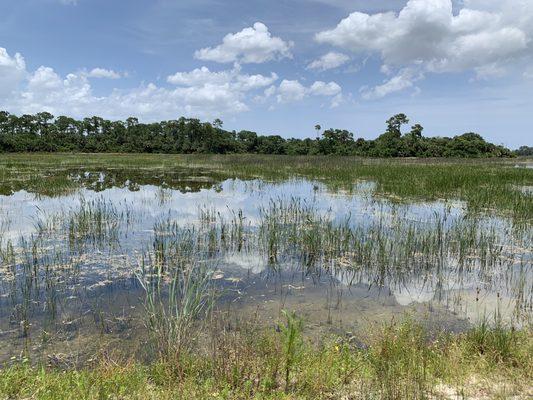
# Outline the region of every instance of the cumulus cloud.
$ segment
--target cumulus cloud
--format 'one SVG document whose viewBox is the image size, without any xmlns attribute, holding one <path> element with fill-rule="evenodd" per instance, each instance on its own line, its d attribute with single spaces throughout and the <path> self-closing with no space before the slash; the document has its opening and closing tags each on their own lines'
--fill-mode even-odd
<svg viewBox="0 0 533 400">
<path fill-rule="evenodd" d="M 314 82 L 309 88 L 305 86 L 297 80 L 283 80 L 280 84 L 278 88 L 272 87 L 268 88 L 265 92 L 265 96 L 269 97 L 276 94 L 277 103 L 291 103 L 300 101 L 309 96 L 319 96 L 332 97 L 332 106 L 336 106 L 340 103 L 342 94 L 342 89 L 337 83 L 333 82 L 325 83 L 327 82 L 318 81 Z"/>
<path fill-rule="evenodd" d="M 440 73 L 473 70 L 483 75 L 491 69 L 495 71 L 510 63 L 525 57 L 531 57 L 533 33 L 533 2 L 510 0 L 466 0 L 457 14 L 452 13 L 452 0 L 409 0 L 405 6 L 398 14 L 391 12 L 371 14 L 354 12 L 340 22 L 335 28 L 318 33 L 315 38 L 320 43 L 326 43 L 355 52 L 378 53 L 385 64 L 400 67 L 416 64 L 426 71 Z"/>
<path fill-rule="evenodd" d="M 283 80 L 279 86 L 277 90 L 277 99 L 279 103 L 285 103 L 298 101 L 303 100 L 306 95 L 307 95 L 308 89 L 297 80 Z"/>
<path fill-rule="evenodd" d="M 380 99 L 392 93 L 398 92 L 413 87 L 415 82 L 423 78 L 423 74 L 415 68 L 403 68 L 396 75 L 384 81 L 384 83 L 373 88 L 362 88 L 361 92 L 363 98 L 368 100 L 373 99 Z"/>
<path fill-rule="evenodd" d="M 311 95 L 326 96 L 334 96 L 340 93 L 342 90 L 340 86 L 337 83 L 333 82 L 326 83 L 322 81 L 315 81 L 308 90 Z"/>
<path fill-rule="evenodd" d="M 236 111 L 244 111 L 248 107 L 240 100 L 249 92 L 272 85 L 279 78 L 274 72 L 267 76 L 259 74 L 251 75 L 242 73 L 240 66 L 236 65 L 232 70 L 226 70 L 217 72 L 209 70 L 206 66 L 187 72 L 178 72 L 166 78 L 168 82 L 181 87 L 175 90 L 185 93 L 197 93 L 203 96 L 209 96 L 209 92 L 217 93 L 222 97 L 225 92 L 227 99 L 233 98 L 232 104 Z"/>
<path fill-rule="evenodd" d="M 16 89 L 20 83 L 24 78 L 26 74 L 26 67 L 24 58 L 18 53 L 11 57 L 5 48 L 0 47 L 0 97 L 9 95 L 12 91 Z"/>
<path fill-rule="evenodd" d="M 90 85 L 86 77 L 82 74 L 68 74 L 65 78 L 61 78 L 52 68 L 42 66 L 32 73 L 28 73 L 27 79 L 21 90 L 12 94 L 12 96 L 4 99 L 0 99 L 0 103 L 5 100 L 7 105 L 2 107 L 20 113 L 36 113 L 44 110 L 53 113 L 67 113 L 80 116 L 91 109 L 100 111 L 104 111 L 99 108 L 100 99 L 93 96 Z"/>
<path fill-rule="evenodd" d="M 189 86 L 194 86 L 206 84 L 224 84 L 228 82 L 231 78 L 229 71 L 211 72 L 206 66 L 199 68 L 195 69 L 189 72 L 178 72 L 173 75 L 167 77 L 167 81 L 172 84 L 178 85 Z"/>
<path fill-rule="evenodd" d="M 112 70 L 101 68 L 95 68 L 88 72 L 87 76 L 93 78 L 117 79 L 121 78 L 121 74 Z"/>
<path fill-rule="evenodd" d="M 336 52 L 330 52 L 317 59 L 310 63 L 307 67 L 309 69 L 324 71 L 331 69 L 337 68 L 343 65 L 349 61 L 350 57 L 344 54 Z"/>
<path fill-rule="evenodd" d="M 129 90 L 114 90 L 108 95 L 99 97 L 94 94 L 87 76 L 80 74 L 70 74 L 62 79 L 52 68 L 40 67 L 28 80 L 25 90 L 7 100 L 10 109 L 16 112 L 33 113 L 45 110 L 55 114 L 65 114 L 81 117 L 91 114 L 100 115 L 110 118 L 124 118 L 133 115 L 150 120 L 175 118 L 181 115 L 204 118 L 242 112 L 247 110 L 243 92 L 234 90 L 229 84 L 217 85 L 208 83 L 203 85 L 169 88 L 157 86 L 151 82 Z"/>
<path fill-rule="evenodd" d="M 167 77 L 167 81 L 172 84 L 182 86 L 200 86 L 208 84 L 215 85 L 222 85 L 229 84 L 234 89 L 240 91 L 247 91 L 264 87 L 269 86 L 279 78 L 274 72 L 267 76 L 259 74 L 253 75 L 243 74 L 240 67 L 237 65 L 231 70 L 226 70 L 218 72 L 211 71 L 206 67 L 197 68 L 189 72 L 178 72 L 171 76 Z"/>
<path fill-rule="evenodd" d="M 183 115 L 193 117 L 210 118 L 233 114 L 248 110 L 248 97 L 254 92 L 274 84 L 278 77 L 274 72 L 269 75 L 252 75 L 243 73 L 238 65 L 230 70 L 214 72 L 205 67 L 186 72 L 178 72 L 168 77 L 167 81 L 175 86 L 163 87 L 150 83 L 128 90 L 114 89 L 106 96 L 95 96 L 89 79 L 97 77 L 113 78 L 117 72 L 103 69 L 87 70 L 62 76 L 50 67 L 42 66 L 31 72 L 27 70 L 23 57 L 19 53 L 11 57 L 5 49 L 0 48 L 0 108 L 17 113 L 36 113 L 44 110 L 56 115 L 71 115 L 77 117 L 83 117 L 89 115 L 101 115 L 108 118 L 126 118 L 133 115 L 149 120 L 176 118 Z"/>
<path fill-rule="evenodd" d="M 291 42 L 287 42 L 278 37 L 273 37 L 264 23 L 256 22 L 252 27 L 248 27 L 239 32 L 226 35 L 220 45 L 201 49 L 195 52 L 195 58 L 206 61 L 213 61 L 221 63 L 230 63 L 234 62 L 245 63 L 262 63 L 278 59 L 291 57 L 290 49 L 294 44 Z"/>
</svg>

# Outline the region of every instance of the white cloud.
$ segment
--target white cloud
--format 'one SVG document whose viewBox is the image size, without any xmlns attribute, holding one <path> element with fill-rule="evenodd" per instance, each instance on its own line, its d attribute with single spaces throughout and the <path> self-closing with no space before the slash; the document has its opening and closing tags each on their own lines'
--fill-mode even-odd
<svg viewBox="0 0 533 400">
<path fill-rule="evenodd" d="M 252 27 L 248 27 L 237 33 L 231 33 L 225 36 L 221 44 L 213 48 L 204 48 L 195 52 L 195 58 L 206 61 L 215 61 L 221 63 L 229 63 L 233 62 L 246 63 L 262 63 L 283 58 L 291 57 L 290 49 L 293 45 L 292 42 L 287 42 L 278 37 L 272 37 L 266 25 L 257 21 Z"/>
<path fill-rule="evenodd" d="M 278 75 L 272 72 L 270 76 L 259 75 L 261 74 L 252 75 L 240 74 L 236 76 L 236 83 L 235 87 L 240 90 L 247 91 L 269 86 L 278 79 Z"/>
<path fill-rule="evenodd" d="M 269 86 L 278 79 L 278 75 L 272 72 L 270 76 L 266 76 L 258 74 L 254 75 L 242 74 L 240 66 L 236 65 L 232 70 L 226 70 L 218 72 L 212 72 L 205 66 L 189 72 L 178 72 L 166 78 L 168 82 L 175 85 L 194 87 L 208 84 L 215 85 L 222 85 L 229 84 L 234 89 L 240 91 L 248 91 Z"/>
<path fill-rule="evenodd" d="M 34 72 L 29 75 L 24 89 L 6 100 L 10 109 L 14 109 L 15 112 L 26 113 L 36 113 L 44 110 L 53 113 L 67 113 L 80 116 L 88 111 L 92 108 L 96 110 L 100 100 L 92 95 L 91 86 L 84 75 L 68 74 L 63 80 L 52 68 L 41 66 Z"/>
<path fill-rule="evenodd" d="M 168 77 L 167 81 L 177 86 L 171 87 L 161 87 L 151 83 L 128 90 L 114 89 L 106 96 L 96 96 L 93 92 L 90 81 L 92 77 L 113 77 L 112 71 L 101 69 L 72 73 L 62 77 L 53 68 L 42 66 L 32 72 L 28 72 L 23 58 L 18 54 L 12 57 L 4 49 L 0 49 L 0 108 L 16 113 L 32 113 L 47 111 L 57 115 L 71 115 L 75 117 L 84 117 L 88 115 L 100 115 L 107 118 L 126 118 L 132 115 L 148 120 L 154 120 L 174 118 L 184 115 L 192 117 L 211 118 L 234 114 L 248 110 L 248 99 L 254 92 L 272 85 L 279 78 L 274 72 L 269 75 L 251 75 L 242 73 L 239 66 L 220 72 L 213 72 L 205 67 L 188 72 L 179 72 Z"/>
<path fill-rule="evenodd" d="M 61 3 L 65 5 L 77 5 L 78 1 L 79 0 L 59 0 L 60 2 Z"/>
<path fill-rule="evenodd" d="M 309 88 L 309 92 L 311 95 L 324 96 L 334 96 L 340 93 L 342 90 L 340 86 L 337 83 L 333 82 L 326 83 L 322 81 L 317 81 Z"/>
<path fill-rule="evenodd" d="M 237 64 L 232 70 L 226 70 L 218 72 L 211 71 L 205 66 L 189 72 L 178 72 L 168 77 L 167 81 L 172 84 L 179 86 L 175 91 L 184 95 L 188 100 L 189 105 L 194 98 L 200 107 L 200 99 L 203 98 L 210 100 L 213 94 L 217 95 L 216 99 L 229 103 L 235 112 L 245 111 L 249 108 L 242 101 L 247 93 L 262 88 L 272 85 L 279 77 L 274 73 L 268 76 L 258 74 L 254 75 L 242 74 L 240 68 Z"/>
<path fill-rule="evenodd" d="M 44 92 L 58 89 L 62 86 L 62 82 L 60 78 L 54 71 L 52 68 L 41 66 L 29 77 L 28 82 L 28 89 L 32 91 L 40 91 Z"/>
<path fill-rule="evenodd" d="M 355 12 L 344 19 L 333 29 L 321 32 L 316 35 L 316 40 L 321 43 L 326 43 L 355 52 L 363 52 L 378 53 L 385 64 L 395 66 L 421 65 L 428 72 L 453 72 L 477 69 L 483 73 L 483 69 L 500 67 L 531 55 L 533 36 L 533 2 L 512 0 L 464 0 L 464 7 L 456 14 L 452 13 L 452 0 L 409 0 L 403 9 L 397 14 L 393 12 L 370 14 Z"/>
<path fill-rule="evenodd" d="M 275 86 L 271 86 L 266 89 L 265 88 L 264 94 L 266 98 L 273 96 L 276 92 L 277 88 Z"/>
<path fill-rule="evenodd" d="M 265 92 L 265 96 L 269 97 L 276 93 L 277 103 L 291 103 L 300 101 L 309 96 L 318 96 L 333 97 L 332 106 L 337 106 L 340 102 L 342 98 L 342 89 L 337 83 L 333 82 L 325 83 L 327 82 L 318 81 L 314 82 L 309 88 L 305 86 L 296 80 L 283 80 L 277 89 L 270 87 Z"/>
<path fill-rule="evenodd" d="M 350 57 L 344 54 L 336 52 L 330 52 L 317 59 L 310 63 L 307 67 L 309 69 L 313 69 L 323 71 L 340 67 L 349 61 Z"/>
<path fill-rule="evenodd" d="M 18 87 L 19 83 L 23 80 L 26 74 L 26 67 L 24 58 L 18 53 L 11 57 L 5 48 L 0 47 L 0 97 L 9 95 L 14 90 Z"/>
<path fill-rule="evenodd" d="M 82 74 L 69 74 L 63 79 L 50 68 L 41 67 L 29 78 L 25 90 L 17 95 L 7 99 L 6 103 L 12 112 L 25 113 L 33 113 L 45 110 L 57 115 L 64 114 L 82 117 L 89 115 L 99 115 L 109 118 L 124 118 L 133 115 L 150 120 L 174 118 L 184 115 L 193 117 L 208 118 L 237 113 L 248 110 L 245 100 L 245 92 L 237 90 L 228 83 L 219 85 L 208 83 L 202 85 L 171 88 L 159 87 L 152 83 L 127 90 L 113 90 L 109 95 L 98 97 L 93 94 L 92 89 L 87 77 Z"/>
<path fill-rule="evenodd" d="M 415 82 L 423 78 L 423 76 L 416 68 L 405 68 L 401 70 L 394 76 L 387 80 L 382 84 L 370 89 L 368 88 L 362 88 L 361 92 L 363 98 L 369 100 L 382 98 L 392 93 L 398 92 L 413 87 Z"/>
<path fill-rule="evenodd" d="M 121 78 L 121 74 L 112 70 L 101 68 L 94 68 L 89 72 L 87 76 L 93 78 L 117 79 Z"/>
<path fill-rule="evenodd" d="M 229 71 L 211 72 L 206 66 L 199 68 L 195 69 L 189 72 L 178 72 L 171 76 L 167 77 L 167 81 L 172 84 L 186 86 L 194 86 L 206 84 L 224 84 L 228 82 L 231 78 Z"/>
<path fill-rule="evenodd" d="M 303 100 L 307 93 L 308 89 L 297 80 L 283 80 L 279 86 L 277 90 L 277 99 L 279 103 L 285 103 L 298 101 Z"/>
</svg>

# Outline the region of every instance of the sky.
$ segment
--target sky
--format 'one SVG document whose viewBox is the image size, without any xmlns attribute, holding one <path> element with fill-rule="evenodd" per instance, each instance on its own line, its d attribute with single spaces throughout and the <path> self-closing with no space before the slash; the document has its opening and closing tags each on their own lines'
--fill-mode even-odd
<svg viewBox="0 0 533 400">
<path fill-rule="evenodd" d="M 15 114 L 45 112 L 81 118 L 96 115 L 111 119 L 123 119 L 134 116 L 145 122 L 191 117 L 209 121 L 219 118 L 224 121 L 224 128 L 303 138 L 316 136 L 314 127 L 349 129 L 357 137 L 374 138 L 383 132 L 387 118 L 399 112 L 407 114 L 412 124 L 421 123 L 427 136 L 451 136 L 474 131 L 493 142 L 515 148 L 521 145 L 533 145 L 533 0 L 233 0 L 2 0 L 0 4 L 0 108 Z"/>
</svg>

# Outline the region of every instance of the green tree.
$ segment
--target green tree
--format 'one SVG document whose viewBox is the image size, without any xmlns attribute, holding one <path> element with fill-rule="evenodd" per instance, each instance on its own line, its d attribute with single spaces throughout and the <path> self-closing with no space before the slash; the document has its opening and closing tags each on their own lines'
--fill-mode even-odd
<svg viewBox="0 0 533 400">
<path fill-rule="evenodd" d="M 387 125 L 387 131 L 386 133 L 390 134 L 390 135 L 398 138 L 401 137 L 401 126 L 409 123 L 409 120 L 405 114 L 401 113 L 397 114 L 390 118 L 386 121 Z"/>
<path fill-rule="evenodd" d="M 422 137 L 423 127 L 419 124 L 413 125 L 410 132 L 402 136 L 401 129 L 408 121 L 406 114 L 398 114 L 387 120 L 387 131 L 374 140 L 367 140 L 360 138 L 355 141 L 351 132 L 341 129 L 327 129 L 319 139 L 285 139 L 279 135 L 263 136 L 251 131 L 232 132 L 224 130 L 222 121 L 217 119 L 211 123 L 202 122 L 198 119 L 182 117 L 178 119 L 146 124 L 133 117 L 120 121 L 112 121 L 96 116 L 79 120 L 64 116 L 56 117 L 47 112 L 19 116 L 0 110 L 0 152 L 68 151 L 89 152 L 135 152 L 158 153 L 212 153 L 221 154 L 238 152 L 270 154 L 291 154 L 295 155 L 324 154 L 394 157 L 414 156 L 419 157 L 510 157 L 516 154 L 532 154 L 526 145 L 514 153 L 504 147 L 489 143 L 476 133 L 468 133 L 451 138 L 445 137 Z M 322 129 L 318 123 L 315 127 L 318 134 Z"/>
<path fill-rule="evenodd" d="M 317 138 L 318 140 L 320 136 L 320 132 L 322 128 L 321 125 L 317 124 L 316 123 L 315 128 Z"/>
<path fill-rule="evenodd" d="M 386 132 L 378 137 L 376 145 L 374 149 L 375 153 L 372 155 L 383 157 L 395 157 L 403 155 L 405 153 L 401 139 L 401 126 L 408 123 L 409 120 L 405 114 L 401 113 L 402 114 L 397 114 L 386 121 L 387 125 L 387 129 Z"/>
<path fill-rule="evenodd" d="M 322 154 L 332 154 L 345 155 L 352 154 L 354 142 L 352 133 L 346 130 L 336 129 L 329 129 L 323 132 L 323 138 L 320 142 L 320 150 Z"/>
</svg>

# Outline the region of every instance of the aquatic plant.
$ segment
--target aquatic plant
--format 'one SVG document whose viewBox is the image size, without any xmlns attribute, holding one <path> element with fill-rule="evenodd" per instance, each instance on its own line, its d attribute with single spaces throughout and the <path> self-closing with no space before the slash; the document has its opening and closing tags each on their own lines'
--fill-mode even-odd
<svg viewBox="0 0 533 400">
<path fill-rule="evenodd" d="M 212 270 L 204 265 L 192 264 L 165 271 L 157 267 L 153 268 L 144 268 L 142 274 L 138 274 L 138 279 L 146 293 L 145 306 L 146 312 L 145 323 L 153 338 L 160 356 L 168 360 L 180 361 L 183 351 L 187 350 L 193 340 L 192 329 L 195 322 L 201 317 L 205 317 L 211 309 L 214 301 L 214 294 L 211 282 Z"/>
<path fill-rule="evenodd" d="M 114 205 L 109 201 L 99 198 L 95 200 L 87 201 L 82 196 L 80 199 L 80 206 L 76 209 L 69 212 L 67 219 L 67 225 L 69 244 L 72 251 L 83 252 L 85 246 L 90 245 L 102 248 L 103 246 L 112 245 L 118 241 L 120 222 L 127 217 L 127 213 L 119 213 Z"/>
</svg>

